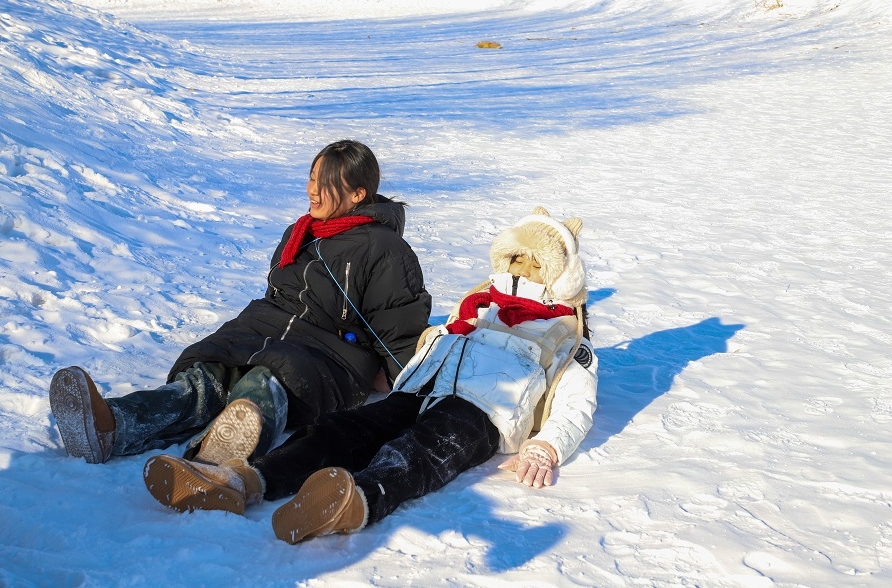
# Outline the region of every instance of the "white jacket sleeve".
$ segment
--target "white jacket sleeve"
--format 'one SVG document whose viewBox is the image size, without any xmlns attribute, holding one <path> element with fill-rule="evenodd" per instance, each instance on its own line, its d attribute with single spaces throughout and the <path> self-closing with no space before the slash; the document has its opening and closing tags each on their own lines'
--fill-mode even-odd
<svg viewBox="0 0 892 588">
<path fill-rule="evenodd" d="M 546 442 L 554 448 L 558 457 L 557 465 L 561 464 L 573 454 L 592 426 L 596 403 L 597 379 L 597 359 L 588 341 L 583 341 L 591 353 L 591 364 L 587 369 L 575 360 L 570 362 L 555 390 L 550 414 L 540 430 L 532 439 Z"/>
</svg>

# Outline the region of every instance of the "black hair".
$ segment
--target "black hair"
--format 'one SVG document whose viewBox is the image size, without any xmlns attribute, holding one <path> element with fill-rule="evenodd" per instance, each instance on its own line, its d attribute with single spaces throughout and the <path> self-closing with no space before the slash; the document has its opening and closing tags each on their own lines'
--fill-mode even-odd
<svg viewBox="0 0 892 588">
<path fill-rule="evenodd" d="M 380 179 L 380 171 L 378 161 L 370 148 L 359 142 L 351 140 L 341 140 L 329 144 L 316 155 L 310 167 L 310 174 L 318 162 L 320 162 L 316 180 L 321 198 L 328 198 L 335 195 L 341 200 L 349 194 L 361 188 L 365 190 L 365 201 L 374 201 L 378 190 Z"/>
<path fill-rule="evenodd" d="M 590 332 L 587 317 L 588 319 L 587 304 L 582 302 L 580 309 L 580 318 L 583 324 L 583 337 L 587 340 L 591 341 Z"/>
</svg>

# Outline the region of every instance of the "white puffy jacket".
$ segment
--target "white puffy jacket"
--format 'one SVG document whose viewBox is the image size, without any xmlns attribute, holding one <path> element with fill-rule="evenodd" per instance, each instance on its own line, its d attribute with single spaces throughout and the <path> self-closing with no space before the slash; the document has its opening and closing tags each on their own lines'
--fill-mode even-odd
<svg viewBox="0 0 892 588">
<path fill-rule="evenodd" d="M 416 393 L 433 378 L 432 402 L 441 397 L 456 395 L 476 405 L 487 414 L 501 435 L 499 452 L 516 453 L 532 431 L 534 423 L 534 411 L 556 373 L 564 363 L 575 344 L 574 336 L 567 337 L 558 347 L 546 373 L 539 361 L 543 351 L 537 342 L 560 318 L 525 321 L 509 329 L 497 316 L 499 307 L 495 303 L 479 310 L 477 328 L 467 336 L 450 334 L 443 325 L 428 332 L 420 348 L 398 376 L 393 387 L 395 392 Z M 574 452 L 591 427 L 596 404 L 597 360 L 590 342 L 582 340 L 584 351 L 577 353 L 587 367 L 574 360 L 570 362 L 556 386 L 549 416 L 533 439 L 546 442 L 556 449 L 559 465 Z"/>
</svg>

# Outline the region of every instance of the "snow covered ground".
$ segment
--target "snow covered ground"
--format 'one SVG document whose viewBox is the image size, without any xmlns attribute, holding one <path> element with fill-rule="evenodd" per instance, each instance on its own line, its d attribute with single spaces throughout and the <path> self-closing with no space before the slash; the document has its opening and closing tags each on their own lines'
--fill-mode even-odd
<svg viewBox="0 0 892 588">
<path fill-rule="evenodd" d="M 886 0 L 454 0 L 445 9 L 438 0 L 81 0 L 0 0 L 0 586 L 425 586 L 882 587 L 892 585 L 892 90 L 892 10 Z M 253 508 L 244 517 L 212 512 L 179 515 L 158 505 L 144 488 L 140 472 L 148 454 L 97 466 L 66 457 L 45 394 L 54 370 L 71 364 L 88 368 L 108 397 L 160 384 L 177 353 L 263 294 L 267 261 L 285 226 L 306 210 L 305 180 L 310 159 L 325 143 L 348 136 L 373 147 L 385 172 L 382 192 L 411 203 L 406 236 L 419 255 L 440 322 L 460 295 L 488 275 L 487 247 L 494 234 L 540 203 L 558 217 L 581 216 L 590 285 L 590 318 L 600 361 L 599 404 L 594 428 L 552 487 L 538 492 L 516 484 L 493 460 L 354 536 L 330 536 L 293 547 L 274 539 L 269 519 L 278 502 Z M 497 41 L 502 49 L 477 49 L 481 40 Z"/>
</svg>

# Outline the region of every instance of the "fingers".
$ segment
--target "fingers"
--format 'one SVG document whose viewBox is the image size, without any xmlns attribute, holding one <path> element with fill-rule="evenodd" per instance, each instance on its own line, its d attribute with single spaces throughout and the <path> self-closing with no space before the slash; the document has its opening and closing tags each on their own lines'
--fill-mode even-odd
<svg viewBox="0 0 892 588">
<path fill-rule="evenodd" d="M 523 484 L 529 486 L 534 486 L 536 478 L 540 469 L 539 465 L 531 462 L 525 462 L 529 465 L 525 472 L 525 476 L 521 479 Z"/>
<path fill-rule="evenodd" d="M 540 470 L 542 473 L 541 479 L 537 478 L 538 484 L 534 487 L 539 488 L 545 486 L 551 486 L 553 482 L 553 472 L 552 468 L 543 468 Z"/>
<path fill-rule="evenodd" d="M 553 481 L 553 473 L 551 467 L 541 466 L 534 462 L 523 460 L 518 466 L 516 476 L 517 481 L 529 487 L 540 488 L 551 485 Z"/>
<path fill-rule="evenodd" d="M 524 485 L 536 487 L 541 487 L 541 481 L 539 478 L 544 475 L 544 469 L 538 463 L 527 461 L 523 461 L 528 465 L 524 470 L 524 474 L 522 478 L 520 476 L 520 471 L 518 468 L 518 481 L 522 482 Z"/>
<path fill-rule="evenodd" d="M 519 459 L 519 455 L 515 455 L 510 458 L 499 465 L 497 468 L 510 471 L 516 471 Z"/>
<path fill-rule="evenodd" d="M 526 460 L 518 460 L 516 467 L 516 474 L 515 478 L 517 482 L 526 483 L 525 480 L 529 474 L 529 470 L 535 465 L 530 462 Z"/>
<path fill-rule="evenodd" d="M 520 460 L 519 456 L 515 455 L 498 466 L 499 469 L 514 471 L 516 481 L 530 487 L 541 488 L 545 486 L 551 486 L 553 483 L 553 470 L 552 468 L 527 459 Z"/>
</svg>

